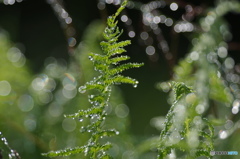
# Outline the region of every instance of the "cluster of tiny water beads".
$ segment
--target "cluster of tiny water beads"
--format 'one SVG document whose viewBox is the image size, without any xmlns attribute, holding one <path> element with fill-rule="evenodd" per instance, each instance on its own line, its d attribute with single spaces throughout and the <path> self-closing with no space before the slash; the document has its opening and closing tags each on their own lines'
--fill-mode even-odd
<svg viewBox="0 0 240 159">
<path fill-rule="evenodd" d="M 107 117 L 101 117 L 101 115 L 99 114 L 86 114 L 86 115 L 79 118 L 79 122 L 83 122 L 84 121 L 83 117 L 88 118 L 90 118 L 90 123 L 93 124 L 99 121 L 101 121 L 103 122 L 99 125 L 103 125 L 102 124 L 106 118 Z M 93 106 L 94 107 L 99 107 L 100 105 L 101 104 L 97 101 L 93 99 L 97 96 L 95 95 L 89 95 L 89 101 Z M 80 87 L 78 88 L 80 89 L 78 89 L 81 94 L 82 92 L 82 94 L 86 92 L 87 88 L 85 85 Z M 91 132 L 93 131 L 90 129 L 87 130 L 86 127 L 82 126 L 80 130 L 80 132 L 84 132 L 86 131 L 90 133 Z M 110 97 L 111 89 L 109 89 L 108 94 L 105 100 L 108 101 L 109 95 Z M 101 113 L 102 114 L 107 115 L 107 113 L 104 108 Z M 117 136 L 118 134 L 119 136 L 119 132 L 115 130 L 113 130 Z M 108 105 L 105 105 L 105 107 L 108 107 Z M 101 139 L 104 136 L 100 136 Z M 137 87 L 135 84 L 134 87 Z"/>
<path fill-rule="evenodd" d="M 0 157 L 4 157 L 2 155 L 2 153 L 8 153 L 8 155 L 9 159 L 20 159 L 20 156 L 19 155 L 15 150 L 11 149 L 11 148 L 8 143 L 6 139 L 2 134 L 0 131 L 0 137 L 1 141 L 0 142 L 1 142 L 5 145 L 7 149 L 3 150 L 1 146 L 0 149 Z M 9 152 L 5 152 L 5 150 L 7 151 Z"/>
</svg>

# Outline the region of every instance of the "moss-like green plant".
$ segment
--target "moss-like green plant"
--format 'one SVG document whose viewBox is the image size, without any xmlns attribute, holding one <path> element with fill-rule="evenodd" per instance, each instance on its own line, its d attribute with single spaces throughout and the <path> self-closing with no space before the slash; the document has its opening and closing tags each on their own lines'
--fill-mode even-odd
<svg viewBox="0 0 240 159">
<path fill-rule="evenodd" d="M 103 53 L 104 54 L 100 54 L 90 53 L 89 59 L 94 63 L 94 69 L 99 72 L 99 76 L 79 88 L 80 93 L 90 92 L 89 101 L 92 105 L 92 107 L 86 110 L 81 110 L 74 114 L 70 115 L 66 115 L 66 117 L 71 118 L 78 118 L 80 122 L 86 118 L 90 119 L 90 124 L 82 127 L 81 131 L 82 133 L 87 132 L 92 134 L 86 145 L 80 147 L 72 148 L 67 149 L 54 152 L 50 152 L 44 155 L 49 157 L 62 156 L 68 156 L 72 154 L 81 153 L 83 152 L 86 156 L 92 159 L 99 158 L 111 158 L 106 152 L 111 147 L 111 143 L 104 143 L 100 140 L 107 136 L 111 136 L 119 134 L 118 130 L 112 129 L 103 130 L 103 125 L 107 114 L 105 110 L 108 106 L 109 99 L 111 94 L 112 86 L 115 84 L 125 83 L 132 84 L 136 87 L 138 83 L 138 81 L 129 77 L 121 75 L 122 71 L 132 68 L 138 68 L 144 64 L 132 63 L 128 63 L 122 64 L 120 63 L 129 59 L 129 57 L 121 55 L 123 53 L 127 51 L 123 48 L 131 43 L 129 40 L 118 42 L 118 39 L 123 32 L 119 29 L 117 25 L 118 21 L 116 19 L 120 13 L 125 7 L 128 1 L 124 1 L 121 6 L 114 15 L 109 17 L 107 21 L 107 26 L 103 33 L 104 40 L 100 43 Z"/>
</svg>

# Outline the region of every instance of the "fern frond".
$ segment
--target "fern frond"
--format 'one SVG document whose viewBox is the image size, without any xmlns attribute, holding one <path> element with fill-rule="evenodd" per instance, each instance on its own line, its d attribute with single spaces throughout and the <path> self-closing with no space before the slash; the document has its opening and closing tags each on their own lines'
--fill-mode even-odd
<svg viewBox="0 0 240 159">
<path fill-rule="evenodd" d="M 114 136 L 120 133 L 114 129 L 110 129 L 104 130 L 102 125 L 107 115 L 104 109 L 108 106 L 108 102 L 111 94 L 112 86 L 116 84 L 124 83 L 131 84 L 136 88 L 138 81 L 132 78 L 121 75 L 123 71 L 133 68 L 139 68 L 144 64 L 132 63 L 128 63 L 122 64 L 119 62 L 125 61 L 129 59 L 129 57 L 125 55 L 123 56 L 119 55 L 127 51 L 123 48 L 131 43 L 130 40 L 122 41 L 118 42 L 118 38 L 123 32 L 117 26 L 118 22 L 116 18 L 125 7 L 127 3 L 127 0 L 125 0 L 115 14 L 107 19 L 107 26 L 103 33 L 103 37 L 105 41 L 101 42 L 100 45 L 102 49 L 103 54 L 90 53 L 89 58 L 93 63 L 94 69 L 100 73 L 100 75 L 79 88 L 79 93 L 84 93 L 89 90 L 90 94 L 88 97 L 90 104 L 91 102 L 92 107 L 86 110 L 79 110 L 76 114 L 65 115 L 65 117 L 72 118 L 78 118 L 80 122 L 85 118 L 90 118 L 90 123 L 86 126 L 82 126 L 80 133 L 88 132 L 91 136 L 85 146 L 53 152 L 44 155 L 49 157 L 62 156 L 67 156 L 73 154 L 85 152 L 83 153 L 91 159 L 101 158 L 102 159 L 112 158 L 105 152 L 112 147 L 110 143 L 103 144 L 99 142 L 99 138 Z M 114 55 L 118 55 L 117 57 Z M 118 65 L 115 67 L 113 66 Z"/>
</svg>

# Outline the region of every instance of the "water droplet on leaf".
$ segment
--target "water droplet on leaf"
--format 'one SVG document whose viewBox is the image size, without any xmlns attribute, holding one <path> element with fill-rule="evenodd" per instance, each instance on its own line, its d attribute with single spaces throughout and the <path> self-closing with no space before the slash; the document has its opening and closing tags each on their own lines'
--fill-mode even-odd
<svg viewBox="0 0 240 159">
<path fill-rule="evenodd" d="M 79 92 L 81 93 L 85 93 L 86 91 L 86 86 L 82 86 L 80 87 L 79 88 Z"/>
</svg>

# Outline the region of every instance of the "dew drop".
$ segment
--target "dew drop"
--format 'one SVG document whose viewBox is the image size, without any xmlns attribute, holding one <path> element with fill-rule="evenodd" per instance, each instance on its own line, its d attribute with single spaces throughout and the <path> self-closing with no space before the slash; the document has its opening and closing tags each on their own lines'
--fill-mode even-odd
<svg viewBox="0 0 240 159">
<path fill-rule="evenodd" d="M 205 110 L 205 109 L 204 105 L 200 104 L 196 106 L 195 110 L 198 114 L 202 114 Z"/>
<path fill-rule="evenodd" d="M 92 61 L 93 61 L 93 57 L 91 56 L 89 56 L 89 60 Z"/>
<path fill-rule="evenodd" d="M 6 96 L 10 94 L 11 90 L 11 86 L 9 82 L 7 81 L 0 81 L 0 96 Z"/>
<path fill-rule="evenodd" d="M 224 58 L 228 56 L 227 55 L 228 53 L 226 48 L 222 46 L 223 47 L 219 47 L 218 50 L 218 55 L 220 58 Z"/>
<path fill-rule="evenodd" d="M 100 1 L 97 5 L 98 9 L 100 10 L 104 10 L 105 8 L 105 3 L 101 2 Z"/>
<path fill-rule="evenodd" d="M 188 104 L 193 104 L 196 100 L 197 98 L 195 94 L 193 93 L 189 93 L 186 97 L 185 99 Z"/>
<path fill-rule="evenodd" d="M 79 87 L 78 91 L 81 93 L 85 93 L 86 91 L 86 86 L 82 86 L 80 87 Z"/>
<path fill-rule="evenodd" d="M 233 121 L 229 120 L 227 120 L 225 125 L 223 126 L 227 129 L 231 129 L 234 125 Z"/>
<path fill-rule="evenodd" d="M 126 15 L 122 15 L 124 16 L 121 16 L 121 21 L 123 22 L 127 22 L 128 21 L 128 17 Z"/>
<path fill-rule="evenodd" d="M 170 8 L 172 11 L 176 11 L 178 9 L 178 5 L 175 3 L 171 3 Z"/>
<path fill-rule="evenodd" d="M 74 131 L 76 127 L 76 123 L 75 120 L 69 118 L 65 118 L 67 119 L 64 119 L 62 123 L 62 127 L 66 132 L 70 132 Z"/>
<path fill-rule="evenodd" d="M 136 33 L 134 31 L 130 31 L 128 34 L 130 38 L 131 38 L 135 37 Z"/>
<path fill-rule="evenodd" d="M 88 133 L 89 131 L 89 133 L 93 131 L 91 130 L 87 130 Z"/>
<path fill-rule="evenodd" d="M 190 58 L 194 61 L 197 61 L 199 59 L 199 55 L 198 52 L 195 51 L 190 54 Z"/>
<path fill-rule="evenodd" d="M 75 46 L 77 41 L 76 40 L 74 37 L 70 37 L 68 40 L 68 44 L 70 47 L 74 47 Z"/>
<path fill-rule="evenodd" d="M 239 107 L 235 106 L 232 108 L 232 112 L 233 114 L 237 114 L 239 111 Z"/>
<path fill-rule="evenodd" d="M 225 67 L 228 69 L 232 69 L 233 68 L 235 64 L 234 60 L 230 57 L 228 57 L 224 62 Z"/>
<path fill-rule="evenodd" d="M 34 106 L 34 102 L 33 98 L 29 95 L 25 94 L 25 95 L 20 96 L 18 100 L 18 107 L 19 107 L 21 111 L 26 112 L 28 112 L 32 110 Z"/>
<path fill-rule="evenodd" d="M 152 46 L 148 46 L 146 49 L 146 53 L 149 55 L 151 55 L 155 54 L 155 48 Z"/>
<path fill-rule="evenodd" d="M 116 106 L 115 111 L 116 116 L 120 118 L 126 118 L 128 116 L 129 112 L 129 107 L 128 109 L 127 105 L 123 104 L 120 104 Z"/>
<path fill-rule="evenodd" d="M 142 32 L 140 35 L 141 39 L 143 40 L 147 40 L 149 38 L 149 34 L 146 32 Z"/>
<path fill-rule="evenodd" d="M 228 137 L 228 133 L 224 130 L 220 130 L 219 133 L 219 138 L 222 139 L 226 139 Z"/>
</svg>

